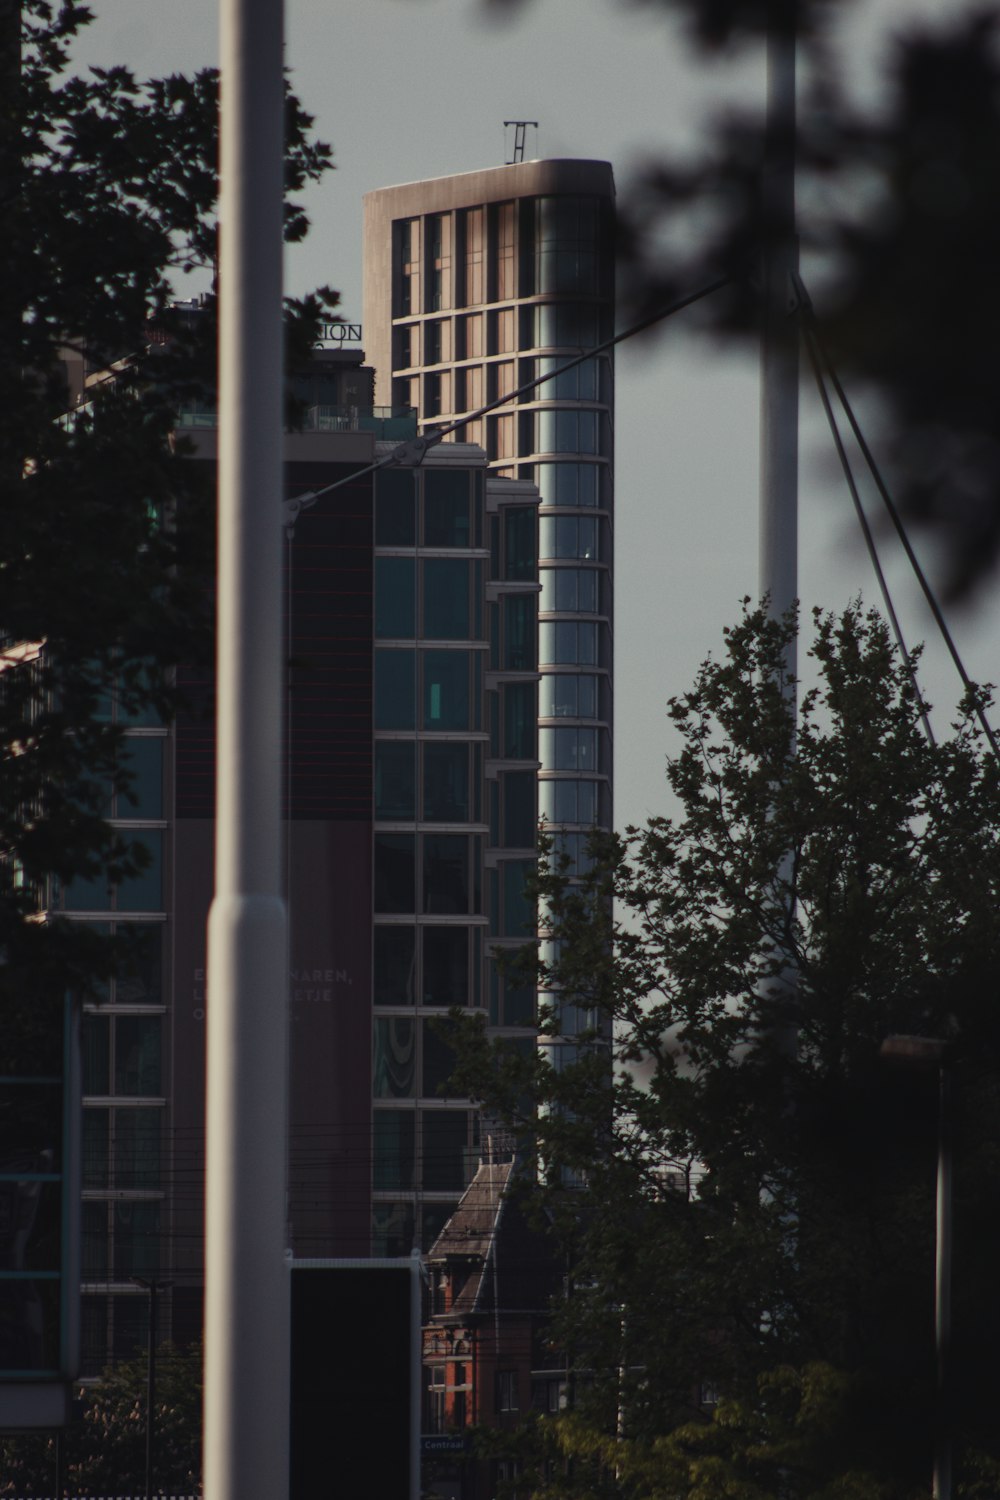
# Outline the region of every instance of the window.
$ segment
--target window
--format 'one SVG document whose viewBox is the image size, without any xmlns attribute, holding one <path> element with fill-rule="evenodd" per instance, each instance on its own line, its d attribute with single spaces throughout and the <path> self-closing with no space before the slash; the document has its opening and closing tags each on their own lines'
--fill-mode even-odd
<svg viewBox="0 0 1000 1500">
<path fill-rule="evenodd" d="M 598 626 L 595 621 L 542 621 L 539 627 L 539 663 L 544 664 L 569 664 L 592 665 L 597 664 Z"/>
<path fill-rule="evenodd" d="M 597 613 L 599 608 L 599 575 L 597 569 L 580 569 L 565 568 L 557 570 L 543 569 L 540 576 L 542 587 L 540 607 L 543 612 L 584 613 Z"/>
<path fill-rule="evenodd" d="M 445 1097 L 450 1091 L 449 1084 L 457 1059 L 455 1051 L 439 1033 L 437 1020 L 423 1020 L 422 1024 L 422 1079 L 421 1096 L 427 1098 Z"/>
<path fill-rule="evenodd" d="M 416 1061 L 415 1053 L 416 1029 L 413 1019 L 402 1017 L 376 1017 L 374 1021 L 373 1054 L 373 1092 L 375 1099 L 410 1098 L 415 1095 Z"/>
<path fill-rule="evenodd" d="M 423 912 L 430 914 L 461 914 L 475 910 L 472 903 L 473 889 L 470 880 L 470 853 L 468 837 L 458 834 L 423 835 Z"/>
<path fill-rule="evenodd" d="M 485 298 L 485 255 L 484 212 L 483 208 L 471 208 L 465 214 L 465 303 L 471 305 L 483 302 Z"/>
<path fill-rule="evenodd" d="M 503 603 L 504 646 L 502 661 L 503 668 L 509 670 L 533 671 L 537 664 L 535 638 L 537 607 L 534 594 L 515 594 L 504 596 Z"/>
<path fill-rule="evenodd" d="M 503 847 L 508 848 L 532 848 L 535 844 L 537 820 L 535 791 L 536 777 L 533 771 L 523 772 L 505 772 L 501 778 L 503 805 Z"/>
<path fill-rule="evenodd" d="M 377 649 L 375 653 L 374 674 L 374 719 L 375 729 L 414 729 L 416 658 L 414 650 Z"/>
<path fill-rule="evenodd" d="M 423 688 L 423 728 L 429 730 L 461 730 L 476 727 L 470 722 L 473 717 L 473 697 L 469 690 L 470 653 L 454 650 L 429 650 L 422 653 L 424 681 Z"/>
<path fill-rule="evenodd" d="M 375 1005 L 412 1005 L 415 999 L 416 929 L 411 925 L 376 925 L 374 929 L 373 956 L 373 997 Z"/>
<path fill-rule="evenodd" d="M 511 507 L 503 509 L 504 559 L 504 578 L 514 581 L 529 581 L 534 579 L 537 561 L 537 513 L 535 507 Z"/>
<path fill-rule="evenodd" d="M 427 638 L 464 640 L 470 638 L 470 565 L 464 560 L 440 558 L 422 560 L 423 616 L 423 633 Z"/>
<path fill-rule="evenodd" d="M 544 727 L 539 731 L 541 760 L 546 767 L 559 770 L 593 771 L 597 769 L 597 729 L 577 726 L 552 728 Z"/>
<path fill-rule="evenodd" d="M 375 586 L 375 622 L 374 631 L 376 638 L 413 639 L 415 632 L 415 566 L 412 558 L 376 557 L 374 566 Z"/>
<path fill-rule="evenodd" d="M 117 884 L 111 884 L 106 874 L 96 876 L 92 879 L 77 878 L 63 886 L 61 898 L 62 909 L 68 912 L 155 912 L 163 910 L 163 833 L 159 829 L 123 830 L 127 842 L 136 846 L 139 859 L 144 861 L 144 868 Z"/>
<path fill-rule="evenodd" d="M 566 463 L 539 463 L 536 467 L 536 480 L 544 506 L 563 506 L 596 507 L 599 501 L 599 481 L 602 467 L 596 464 L 576 464 Z"/>
<path fill-rule="evenodd" d="M 423 1141 L 423 1183 L 427 1191 L 461 1191 L 465 1185 L 465 1155 L 468 1142 L 468 1120 L 466 1111 L 424 1109 L 421 1114 Z"/>
<path fill-rule="evenodd" d="M 397 221 L 393 226 L 393 284 L 394 316 L 405 316 L 421 311 L 420 286 L 420 221 L 415 219 Z"/>
<path fill-rule="evenodd" d="M 549 822 L 559 824 L 595 824 L 598 820 L 598 782 L 583 780 L 542 780 L 539 785 L 540 814 Z"/>
<path fill-rule="evenodd" d="M 535 759 L 537 755 L 536 732 L 535 683 L 506 683 L 501 687 L 503 720 L 503 754 L 505 759 Z"/>
<path fill-rule="evenodd" d="M 496 1377 L 496 1412 L 509 1412 L 519 1410 L 518 1387 L 518 1371 L 498 1371 Z"/>
<path fill-rule="evenodd" d="M 543 558 L 576 558 L 588 560 L 597 559 L 597 523 L 594 517 L 571 515 L 542 515 L 540 522 L 540 553 Z"/>
<path fill-rule="evenodd" d="M 600 450 L 598 443 L 598 413 L 594 411 L 573 409 L 540 410 L 537 414 L 537 432 L 535 448 L 538 453 L 570 453 L 597 454 Z"/>
<path fill-rule="evenodd" d="M 424 475 L 424 543 L 429 547 L 456 547 L 467 548 L 471 546 L 469 486 L 467 472 L 442 469 L 428 469 Z"/>
<path fill-rule="evenodd" d="M 523 941 L 535 931 L 536 915 L 534 899 L 528 892 L 528 883 L 534 872 L 534 860 L 508 860 L 502 864 L 503 916 L 500 936 L 519 938 Z"/>
<path fill-rule="evenodd" d="M 411 741 L 377 741 L 374 748 L 374 807 L 376 820 L 413 820 L 415 816 L 415 776 L 416 746 Z"/>
<path fill-rule="evenodd" d="M 414 475 L 412 471 L 388 468 L 375 473 L 375 546 L 413 546 L 415 542 L 415 500 Z"/>
<path fill-rule="evenodd" d="M 542 677 L 539 690 L 540 703 L 539 714 L 541 718 L 557 717 L 572 718 L 596 718 L 598 701 L 597 680 L 596 676 L 581 674 L 553 674 Z"/>
<path fill-rule="evenodd" d="M 600 343 L 600 321 L 598 309 L 594 305 L 559 302 L 535 306 L 534 311 L 533 343 L 536 348 L 568 347 L 573 353 Z"/>
<path fill-rule="evenodd" d="M 589 360 L 558 375 L 552 374 L 568 361 L 554 357 L 538 359 L 536 373 L 538 377 L 547 375 L 551 377 L 537 388 L 537 400 L 564 400 L 598 401 L 599 395 L 598 366 L 596 360 Z"/>
<path fill-rule="evenodd" d="M 377 913 L 413 913 L 416 905 L 415 884 L 415 835 L 406 833 L 384 833 L 376 832 L 374 836 L 374 908 Z"/>
<path fill-rule="evenodd" d="M 469 1000 L 468 966 L 469 954 L 469 928 L 460 926 L 427 926 L 422 929 L 423 955 L 423 983 L 422 996 L 424 1004 L 445 1007 L 466 1005 Z"/>
<path fill-rule="evenodd" d="M 129 778 L 128 789 L 116 793 L 110 816 L 122 819 L 160 819 L 163 814 L 163 756 L 165 739 L 162 735 L 150 736 L 127 735 L 121 745 L 118 754 L 118 766 Z"/>
<path fill-rule="evenodd" d="M 375 1191 L 408 1191 L 414 1188 L 415 1146 L 415 1115 L 412 1110 L 388 1109 L 374 1109 L 373 1114 L 374 1140 L 374 1161 L 373 1184 Z"/>
<path fill-rule="evenodd" d="M 430 821 L 463 822 L 469 821 L 469 761 L 468 746 L 464 743 L 426 743 L 423 748 L 424 764 L 423 789 L 423 819 Z"/>
</svg>

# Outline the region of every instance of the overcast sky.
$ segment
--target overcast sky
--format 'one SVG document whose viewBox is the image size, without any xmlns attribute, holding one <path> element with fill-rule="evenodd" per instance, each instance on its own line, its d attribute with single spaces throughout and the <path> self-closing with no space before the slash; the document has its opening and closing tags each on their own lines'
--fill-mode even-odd
<svg viewBox="0 0 1000 1500">
<path fill-rule="evenodd" d="M 528 155 L 593 157 L 613 162 L 620 194 L 627 191 L 630 174 L 657 152 L 695 143 L 702 122 L 720 104 L 763 102 L 761 60 L 700 67 L 654 7 L 617 0 L 527 0 L 512 21 L 489 21 L 480 0 L 286 0 L 288 54 L 295 87 L 334 150 L 337 170 L 309 195 L 313 232 L 287 259 L 286 281 L 294 293 L 325 281 L 340 290 L 345 318 L 361 319 L 361 197 L 372 188 L 502 164 L 505 159 L 504 119 L 538 119 L 539 133 L 529 132 Z M 665 699 L 689 686 L 699 660 L 719 646 L 722 626 L 738 616 L 740 599 L 757 591 L 757 384 L 755 360 L 688 334 L 676 319 L 657 343 L 619 349 L 616 428 L 616 825 L 664 811 Z M 800 593 L 804 604 L 840 608 L 858 591 L 875 604 L 876 590 L 811 392 L 804 386 L 800 511 Z M 82 64 L 123 63 L 150 77 L 217 62 L 217 6 L 213 0 L 89 0 L 98 17 L 75 54 Z M 868 92 L 886 84 L 885 36 L 919 12 L 942 11 L 929 0 L 856 0 L 844 50 L 850 76 Z M 942 730 L 959 691 L 916 590 L 886 544 L 886 562 L 907 636 L 928 641 L 926 679 Z M 973 677 L 998 678 L 996 610 L 986 589 L 973 609 L 951 621 Z"/>
</svg>

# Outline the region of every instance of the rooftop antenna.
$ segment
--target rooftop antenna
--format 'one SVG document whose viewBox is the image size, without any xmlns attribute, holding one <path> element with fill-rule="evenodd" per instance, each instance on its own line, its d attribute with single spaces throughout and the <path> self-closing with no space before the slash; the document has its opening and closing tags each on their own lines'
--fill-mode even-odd
<svg viewBox="0 0 1000 1500">
<path fill-rule="evenodd" d="M 538 120 L 504 120 L 504 130 L 513 125 L 515 131 L 513 152 L 512 159 L 505 164 L 518 164 L 524 161 L 525 135 L 527 126 L 533 127 L 537 132 L 539 124 Z"/>
</svg>

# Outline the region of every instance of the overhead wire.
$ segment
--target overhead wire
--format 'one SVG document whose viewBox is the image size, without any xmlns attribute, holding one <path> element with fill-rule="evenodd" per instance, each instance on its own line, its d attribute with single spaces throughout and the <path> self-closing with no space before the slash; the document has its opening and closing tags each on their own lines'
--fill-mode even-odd
<svg viewBox="0 0 1000 1500">
<path fill-rule="evenodd" d="M 820 328 L 807 291 L 800 277 L 795 276 L 800 298 L 800 315 L 804 329 L 808 328 L 826 374 L 844 413 L 882 501 L 929 607 L 939 631 L 972 704 L 976 716 L 995 757 L 1000 761 L 1000 744 L 987 718 L 976 686 L 969 677 L 933 589 L 911 543 L 904 523 L 870 447 L 821 335 Z"/>
<path fill-rule="evenodd" d="M 896 642 L 913 687 L 924 732 L 931 746 L 936 746 L 936 741 L 923 694 L 917 676 L 914 659 L 907 647 L 885 575 L 879 557 L 874 537 L 863 505 L 858 487 L 830 399 L 822 368 L 814 330 L 814 319 L 807 315 L 802 318 L 802 333 L 820 399 L 871 562 L 892 627 Z M 801 312 L 807 314 L 811 311 L 808 296 L 798 277 Z"/>
</svg>

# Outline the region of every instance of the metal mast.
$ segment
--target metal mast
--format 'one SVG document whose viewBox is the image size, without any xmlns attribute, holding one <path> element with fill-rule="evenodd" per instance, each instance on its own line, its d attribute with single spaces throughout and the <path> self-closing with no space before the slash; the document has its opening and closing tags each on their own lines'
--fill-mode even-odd
<svg viewBox="0 0 1000 1500">
<path fill-rule="evenodd" d="M 797 522 L 799 355 L 794 286 L 798 255 L 795 221 L 796 49 L 793 0 L 773 0 L 767 40 L 767 107 L 763 180 L 763 211 L 766 241 L 764 254 L 761 377 L 759 572 L 760 595 L 769 597 L 771 614 L 781 617 L 797 597 Z M 789 648 L 788 671 L 796 673 L 795 643 Z"/>
<path fill-rule="evenodd" d="M 209 921 L 206 1260 L 205 1488 L 207 1500 L 283 1499 L 288 1491 L 290 1298 L 285 1249 L 287 988 L 286 919 L 281 889 L 282 612 L 281 608 L 282 370 L 283 0 L 222 0 L 219 555 L 217 665 L 216 885 Z"/>
</svg>

